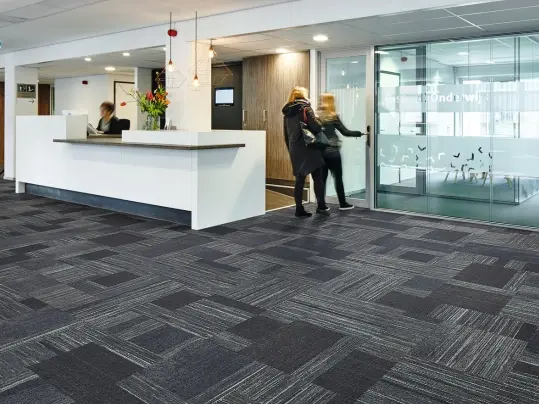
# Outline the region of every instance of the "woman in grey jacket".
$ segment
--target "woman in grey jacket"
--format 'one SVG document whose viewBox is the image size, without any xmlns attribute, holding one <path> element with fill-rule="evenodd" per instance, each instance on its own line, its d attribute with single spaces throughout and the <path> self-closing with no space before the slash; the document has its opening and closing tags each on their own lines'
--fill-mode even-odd
<svg viewBox="0 0 539 404">
<path fill-rule="evenodd" d="M 348 203 L 346 199 L 343 181 L 343 176 L 342 161 L 340 151 L 340 143 L 337 131 L 342 135 L 348 137 L 360 137 L 364 134 L 359 131 L 352 131 L 346 128 L 336 112 L 334 95 L 329 93 L 321 94 L 319 110 L 318 114 L 322 123 L 324 132 L 330 144 L 323 152 L 323 157 L 325 161 L 324 178 L 324 184 L 326 183 L 328 176 L 330 170 L 335 183 L 335 187 L 340 205 L 340 210 L 349 210 L 355 207 Z"/>
</svg>

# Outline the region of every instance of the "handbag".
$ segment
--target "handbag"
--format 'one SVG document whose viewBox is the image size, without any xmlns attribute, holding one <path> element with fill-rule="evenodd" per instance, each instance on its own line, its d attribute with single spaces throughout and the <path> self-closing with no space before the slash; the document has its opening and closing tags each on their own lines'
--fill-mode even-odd
<svg viewBox="0 0 539 404">
<path fill-rule="evenodd" d="M 303 139 L 307 147 L 316 149 L 323 150 L 330 146 L 329 141 L 325 134 L 322 131 L 317 133 L 313 133 L 308 127 L 307 120 L 307 116 L 306 107 L 303 110 L 303 121 L 301 122 L 301 126 L 303 135 Z"/>
</svg>

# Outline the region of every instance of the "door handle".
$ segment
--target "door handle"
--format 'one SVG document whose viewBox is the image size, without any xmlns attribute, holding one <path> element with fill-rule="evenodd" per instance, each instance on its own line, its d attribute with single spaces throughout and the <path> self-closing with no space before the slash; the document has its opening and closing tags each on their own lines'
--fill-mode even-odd
<svg viewBox="0 0 539 404">
<path fill-rule="evenodd" d="M 267 120 L 267 111 L 265 110 L 263 110 L 263 122 L 266 122 Z"/>
<path fill-rule="evenodd" d="M 246 123 L 246 110 L 242 110 L 242 121 L 245 126 Z"/>
</svg>

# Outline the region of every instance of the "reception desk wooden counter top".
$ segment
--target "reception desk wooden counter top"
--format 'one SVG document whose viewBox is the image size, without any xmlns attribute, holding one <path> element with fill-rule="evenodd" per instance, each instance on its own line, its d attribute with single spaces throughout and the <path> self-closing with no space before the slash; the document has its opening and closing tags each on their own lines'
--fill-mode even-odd
<svg viewBox="0 0 539 404">
<path fill-rule="evenodd" d="M 200 145 L 176 145 L 166 144 L 144 143 L 135 143 L 123 141 L 121 138 L 105 138 L 101 139 L 96 137 L 85 139 L 54 139 L 52 142 L 85 145 L 103 145 L 107 146 L 130 147 L 154 148 L 163 149 L 188 150 L 205 150 L 224 149 L 245 147 L 245 143 L 229 144 Z"/>
<path fill-rule="evenodd" d="M 86 116 L 19 116 L 17 120 L 16 151 L 16 192 L 27 192 L 128 213 L 187 223 L 194 229 L 202 229 L 265 214 L 265 131 L 213 131 L 207 132 L 173 131 L 152 132 L 142 131 L 126 131 L 121 138 L 86 136 Z"/>
</svg>

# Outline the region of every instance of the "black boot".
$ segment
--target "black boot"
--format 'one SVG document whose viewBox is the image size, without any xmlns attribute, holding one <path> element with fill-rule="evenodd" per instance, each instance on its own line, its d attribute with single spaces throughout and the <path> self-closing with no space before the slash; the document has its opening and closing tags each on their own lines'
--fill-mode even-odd
<svg viewBox="0 0 539 404">
<path fill-rule="evenodd" d="M 304 218 L 311 217 L 312 215 L 312 214 L 308 212 L 302 207 L 298 208 L 296 208 L 295 216 L 299 218 Z"/>
</svg>

